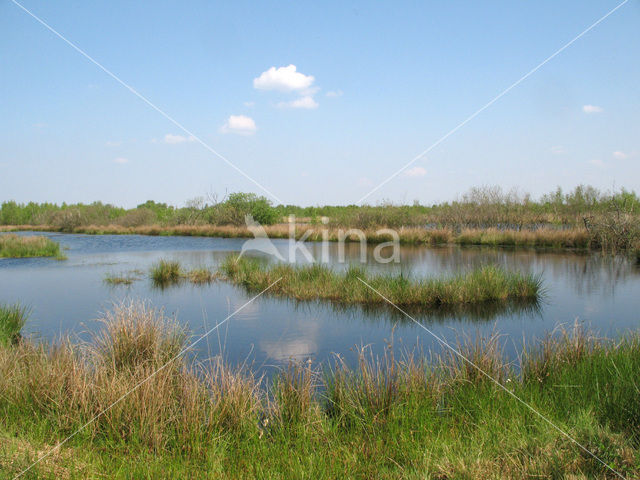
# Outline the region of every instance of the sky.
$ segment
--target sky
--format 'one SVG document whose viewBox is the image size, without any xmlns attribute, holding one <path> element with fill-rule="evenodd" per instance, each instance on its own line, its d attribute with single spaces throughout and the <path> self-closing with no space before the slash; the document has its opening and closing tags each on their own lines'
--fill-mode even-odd
<svg viewBox="0 0 640 480">
<path fill-rule="evenodd" d="M 465 124 L 461 123 L 615 7 L 622 1 L 509 1 L 341 2 L 67 1 L 18 0 L 20 4 L 109 71 L 110 76 L 10 0 L 0 0 L 0 201 L 103 202 L 132 207 L 149 199 L 180 205 L 196 197 L 218 197 L 240 190 L 265 195 L 276 204 L 322 205 L 384 202 L 429 204 L 454 199 L 473 186 L 494 185 L 539 195 L 561 187 L 589 184 L 605 190 L 624 188 L 640 191 L 640 0 L 631 0 Z M 408 163 L 437 142 L 437 146 L 412 163 Z M 370 194 L 403 166 L 408 167 Z"/>
</svg>

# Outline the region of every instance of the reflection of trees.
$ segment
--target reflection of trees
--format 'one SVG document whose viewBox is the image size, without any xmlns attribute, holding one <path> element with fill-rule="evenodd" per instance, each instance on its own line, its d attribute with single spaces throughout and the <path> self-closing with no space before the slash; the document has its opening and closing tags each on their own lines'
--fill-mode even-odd
<svg viewBox="0 0 640 480">
<path fill-rule="evenodd" d="M 444 324 L 455 321 L 478 322 L 488 322 L 500 316 L 520 315 L 531 316 L 541 315 L 541 303 L 537 300 L 517 300 L 506 302 L 485 302 L 460 306 L 445 306 L 426 308 L 419 307 L 403 308 L 405 312 L 424 324 Z M 396 308 L 389 304 L 347 304 L 316 300 L 308 301 L 294 300 L 278 297 L 279 301 L 293 306 L 294 310 L 306 313 L 315 313 L 328 310 L 347 318 L 351 317 L 355 320 L 363 320 L 375 323 L 385 322 L 391 325 L 413 323 L 410 319 Z"/>
</svg>

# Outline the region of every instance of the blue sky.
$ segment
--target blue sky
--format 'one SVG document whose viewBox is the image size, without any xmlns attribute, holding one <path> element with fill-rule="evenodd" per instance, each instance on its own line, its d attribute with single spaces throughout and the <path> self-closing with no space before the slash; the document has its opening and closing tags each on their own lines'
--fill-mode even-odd
<svg viewBox="0 0 640 480">
<path fill-rule="evenodd" d="M 51 2 L 24 0 L 22 4 L 286 203 L 306 204 L 352 204 L 620 2 L 613 1 L 371 2 Z M 192 197 L 238 191 L 265 193 L 54 35 L 8 0 L 1 0 L 0 17 L 0 200 L 72 202 L 98 200 L 131 207 L 150 199 L 181 205 Z M 605 189 L 624 187 L 640 191 L 640 1 L 632 0 L 409 168 L 374 193 L 367 201 L 432 202 L 452 199 L 472 186 L 490 184 L 538 194 L 584 182 Z"/>
</svg>

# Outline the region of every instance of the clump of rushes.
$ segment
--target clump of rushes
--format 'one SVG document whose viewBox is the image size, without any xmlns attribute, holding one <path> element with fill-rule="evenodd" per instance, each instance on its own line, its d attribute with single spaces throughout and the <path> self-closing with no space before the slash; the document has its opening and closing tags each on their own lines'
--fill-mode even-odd
<svg viewBox="0 0 640 480">
<path fill-rule="evenodd" d="M 162 288 L 180 283 L 181 281 L 186 280 L 194 284 L 204 284 L 209 283 L 215 280 L 217 275 L 204 267 L 197 268 L 187 271 L 183 269 L 179 262 L 175 261 L 161 260 L 151 268 L 151 277 L 154 285 Z"/>
<path fill-rule="evenodd" d="M 18 304 L 10 305 L 0 304 L 0 345 L 8 345 L 17 344 L 21 337 L 21 331 L 27 319 L 29 312 L 27 308 Z"/>
<path fill-rule="evenodd" d="M 161 286 L 165 286 L 177 283 L 183 278 L 183 271 L 179 262 L 175 261 L 169 261 L 163 259 L 151 267 L 151 277 L 154 284 Z"/>
<path fill-rule="evenodd" d="M 66 258 L 61 253 L 59 244 L 43 236 L 20 236 L 12 234 L 0 235 L 0 257 L 13 258 L 42 257 L 54 257 L 58 259 Z"/>
<path fill-rule="evenodd" d="M 203 284 L 212 282 L 215 278 L 215 276 L 209 269 L 202 267 L 204 268 L 197 268 L 187 272 L 186 277 L 191 283 L 198 284 Z"/>
<path fill-rule="evenodd" d="M 219 269 L 230 281 L 252 290 L 260 291 L 280 279 L 268 292 L 300 300 L 326 299 L 345 303 L 380 304 L 391 302 L 398 306 L 429 307 L 464 305 L 491 301 L 532 300 L 539 298 L 542 292 L 540 276 L 507 271 L 497 266 L 487 266 L 446 278 L 413 279 L 401 274 L 391 275 L 370 275 L 360 267 L 351 267 L 344 273 L 337 273 L 325 266 L 317 264 L 302 267 L 282 264 L 268 265 L 255 259 L 231 256 L 223 261 Z"/>
</svg>

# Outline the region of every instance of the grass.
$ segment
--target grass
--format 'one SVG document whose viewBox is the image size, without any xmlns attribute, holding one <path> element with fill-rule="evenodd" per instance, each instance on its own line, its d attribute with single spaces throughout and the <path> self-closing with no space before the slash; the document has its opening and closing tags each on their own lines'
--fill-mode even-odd
<svg viewBox="0 0 640 480">
<path fill-rule="evenodd" d="M 0 345 L 6 346 L 8 345 L 15 344 L 21 339 L 21 331 L 27 319 L 29 313 L 29 309 L 18 304 L 10 305 L 4 304 L 0 304 Z"/>
<path fill-rule="evenodd" d="M 154 285 L 162 288 L 179 283 L 186 280 L 194 284 L 203 284 L 210 283 L 218 277 L 207 268 L 203 267 L 196 268 L 188 271 L 183 269 L 178 261 L 171 261 L 162 259 L 151 267 L 151 278 Z"/>
<path fill-rule="evenodd" d="M 0 476 L 9 479 L 91 419 L 96 419 L 35 468 L 24 478 L 381 478 L 481 479 L 490 478 L 614 478 L 612 473 L 546 422 L 454 355 L 397 354 L 391 344 L 380 358 L 365 348 L 355 351 L 355 368 L 339 359 L 322 369 L 294 362 L 270 383 L 241 367 L 231 368 L 218 358 L 197 365 L 181 357 L 141 384 L 186 345 L 188 336 L 173 319 L 143 303 L 119 304 L 104 317 L 104 329 L 89 343 L 75 344 L 68 340 L 49 345 L 25 342 L 0 346 Z M 595 338 L 579 329 L 547 339 L 523 351 L 519 366 L 503 358 L 499 336 L 459 343 L 457 349 L 623 476 L 635 479 L 640 473 L 640 391 L 637 387 L 637 372 L 640 367 L 640 336 L 634 333 L 616 342 Z M 112 404 L 138 384 L 138 388 L 119 403 Z"/>
<path fill-rule="evenodd" d="M 54 257 L 58 259 L 66 258 L 61 253 L 59 244 L 43 236 L 20 236 L 12 234 L 0 235 L 0 257 L 15 258 L 40 257 Z"/>
<path fill-rule="evenodd" d="M 541 294 L 541 278 L 531 275 L 506 271 L 496 266 L 487 266 L 443 279 L 414 279 L 401 275 L 370 275 L 363 268 L 351 267 L 344 273 L 337 273 L 325 266 L 318 264 L 303 267 L 284 264 L 268 265 L 255 259 L 233 256 L 228 256 L 221 265 L 219 270 L 230 281 L 254 291 L 261 291 L 280 279 L 269 291 L 270 294 L 280 295 L 299 300 L 325 299 L 344 303 L 367 304 L 387 304 L 382 296 L 400 307 L 427 307 L 450 306 L 498 301 L 537 299 Z M 379 292 L 373 292 L 363 281 Z"/>
<path fill-rule="evenodd" d="M 178 283 L 183 276 L 182 268 L 179 262 L 166 260 L 162 259 L 151 267 L 151 278 L 155 285 L 163 286 Z"/>
<path fill-rule="evenodd" d="M 142 272 L 136 270 L 127 273 L 115 274 L 111 273 L 106 275 L 103 281 L 108 284 L 113 286 L 124 285 L 132 285 L 135 281 L 140 280 L 140 275 Z"/>
</svg>

